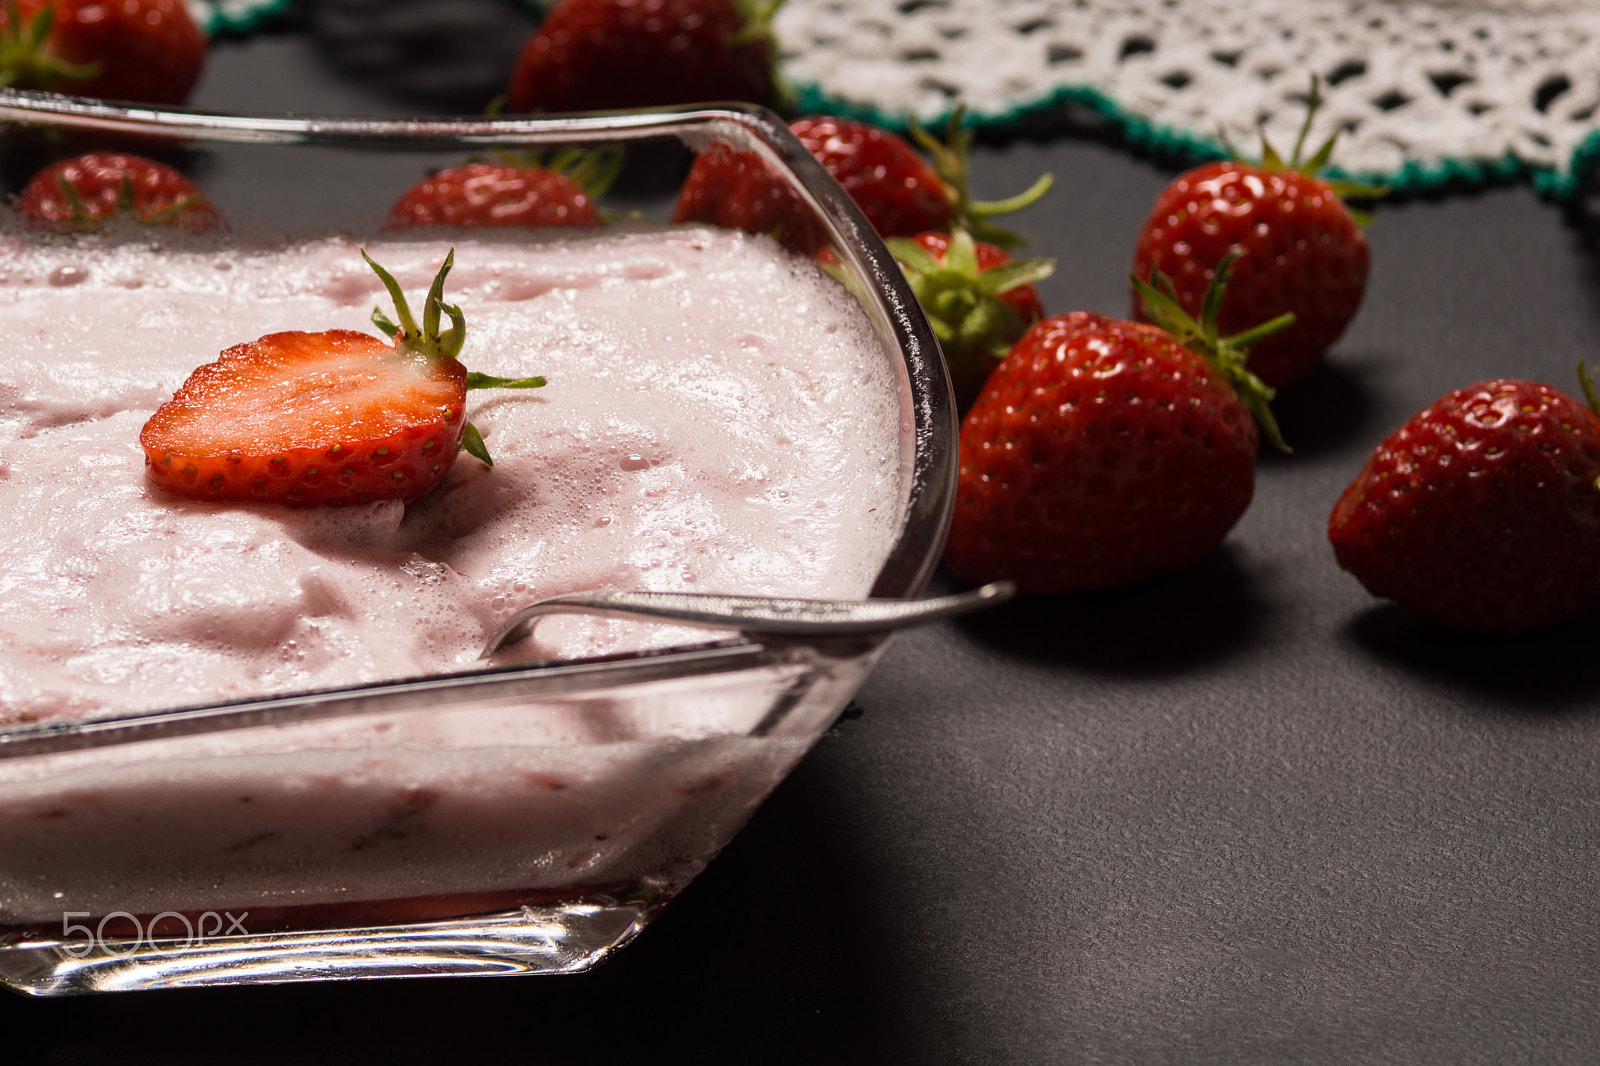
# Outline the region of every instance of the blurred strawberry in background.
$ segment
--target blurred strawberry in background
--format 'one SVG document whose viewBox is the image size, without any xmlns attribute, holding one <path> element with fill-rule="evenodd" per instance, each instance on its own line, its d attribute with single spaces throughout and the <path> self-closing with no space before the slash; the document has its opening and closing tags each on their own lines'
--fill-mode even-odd
<svg viewBox="0 0 1600 1066">
<path fill-rule="evenodd" d="M 184 104 L 202 74 L 209 43 L 182 0 L 119 0 L 114 4 L 97 0 L 8 0 L 0 6 L 0 86 L 60 92 L 103 99 L 162 105 Z"/>
</svg>

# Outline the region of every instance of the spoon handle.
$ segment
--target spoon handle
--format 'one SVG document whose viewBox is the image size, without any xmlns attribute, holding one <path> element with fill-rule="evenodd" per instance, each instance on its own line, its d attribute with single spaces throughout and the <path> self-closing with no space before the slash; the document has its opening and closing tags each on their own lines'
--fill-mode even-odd
<svg viewBox="0 0 1600 1066">
<path fill-rule="evenodd" d="M 752 635 L 813 637 L 836 637 L 883 633 L 900 627 L 936 621 L 1007 600 L 1016 592 L 1011 582 L 997 582 L 957 594 L 923 599 L 829 600 L 705 593 L 632 591 L 594 591 L 571 593 L 546 599 L 516 610 L 490 637 L 480 657 L 485 660 L 504 647 L 526 638 L 540 617 L 553 613 L 573 613 L 665 621 L 673 624 L 735 630 Z"/>
</svg>

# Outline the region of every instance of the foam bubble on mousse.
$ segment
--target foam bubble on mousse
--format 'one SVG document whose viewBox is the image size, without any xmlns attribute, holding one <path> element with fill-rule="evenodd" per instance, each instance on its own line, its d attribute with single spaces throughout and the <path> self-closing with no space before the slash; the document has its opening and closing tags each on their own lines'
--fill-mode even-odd
<svg viewBox="0 0 1600 1066">
<path fill-rule="evenodd" d="M 707 228 L 636 225 L 531 241 L 492 234 L 459 241 L 446 295 L 467 314 L 466 365 L 497 377 L 547 376 L 545 389 L 473 392 L 468 412 L 496 460 L 492 471 L 463 454 L 435 493 L 408 507 L 394 502 L 303 511 L 169 497 L 145 482 L 136 435 L 145 418 L 198 366 L 226 348 L 278 330 L 371 329 L 369 311 L 388 299 L 349 238 L 279 245 L 38 239 L 0 232 L 0 326 L 10 340 L 0 360 L 0 579 L 14 608 L 2 623 L 9 653 L 0 662 L 0 723 L 57 715 L 117 712 L 456 670 L 471 666 L 486 634 L 514 609 L 545 596 L 591 588 L 686 589 L 817 596 L 864 596 L 897 530 L 903 501 L 898 385 L 882 347 L 854 300 L 812 263 L 789 256 L 766 239 Z M 511 655 L 522 658 L 588 655 L 706 636 L 661 626 L 553 617 Z M 440 240 L 386 237 L 362 243 L 418 304 L 450 245 Z"/>
</svg>

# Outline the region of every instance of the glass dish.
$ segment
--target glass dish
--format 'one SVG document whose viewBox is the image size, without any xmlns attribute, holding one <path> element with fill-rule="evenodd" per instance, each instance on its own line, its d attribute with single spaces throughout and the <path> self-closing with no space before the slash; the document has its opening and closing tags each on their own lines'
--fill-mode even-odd
<svg viewBox="0 0 1600 1066">
<path fill-rule="evenodd" d="M 832 641 L 760 640 L 739 635 L 595 658 L 492 667 L 437 676 L 103 717 L 0 726 L 0 984 L 37 996 L 163 987 L 378 977 L 574 972 L 591 967 L 631 938 L 709 862 L 840 712 L 884 648 L 884 636 Z M 956 424 L 948 382 L 932 333 L 890 255 L 846 195 L 770 113 L 730 107 L 571 117 L 386 120 L 134 111 L 55 95 L 0 91 L 0 152 L 9 196 L 41 161 L 104 147 L 182 161 L 233 222 L 297 235 L 359 231 L 373 223 L 375 209 L 428 170 L 488 151 L 622 145 L 629 161 L 610 204 L 664 220 L 691 152 L 721 142 L 758 155 L 806 209 L 881 344 L 900 410 L 900 523 L 869 594 L 882 599 L 919 596 L 938 559 L 952 501 Z M 252 861 L 258 847 L 282 861 Z"/>
</svg>

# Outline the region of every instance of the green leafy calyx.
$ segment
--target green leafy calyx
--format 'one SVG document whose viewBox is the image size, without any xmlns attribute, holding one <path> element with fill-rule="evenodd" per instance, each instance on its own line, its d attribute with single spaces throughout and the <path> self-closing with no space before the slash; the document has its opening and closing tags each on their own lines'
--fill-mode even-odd
<svg viewBox="0 0 1600 1066">
<path fill-rule="evenodd" d="M 942 261 L 915 239 L 895 237 L 886 241 L 925 312 L 946 359 L 959 407 L 964 410 L 974 401 L 985 379 L 1031 324 L 1001 295 L 1045 278 L 1053 272 L 1055 260 L 1040 258 L 1012 260 L 983 271 L 979 266 L 976 242 L 970 234 L 960 228 L 953 232 Z"/>
<path fill-rule="evenodd" d="M 52 91 L 75 82 L 85 82 L 99 75 L 104 65 L 99 63 L 76 64 L 68 62 L 50 53 L 45 44 L 55 24 L 55 4 L 46 4 L 29 20 L 23 20 L 16 0 L 5 0 L 4 9 L 6 20 L 4 29 L 0 31 L 0 87 Z"/>
<path fill-rule="evenodd" d="M 785 0 L 735 0 L 734 8 L 740 27 L 728 42 L 731 47 L 738 48 L 752 44 L 762 45 L 771 62 L 769 74 L 774 98 L 770 105 L 780 111 L 792 110 L 796 96 L 794 89 L 783 75 L 776 61 L 779 51 L 773 24 L 776 15 Z"/>
<path fill-rule="evenodd" d="M 943 184 L 952 208 L 951 227 L 967 230 L 974 238 L 1012 251 L 1028 243 L 1028 238 L 1019 233 L 999 226 L 989 220 L 995 216 L 1016 212 L 1039 201 L 1053 185 L 1053 175 L 1046 172 L 1022 193 L 998 201 L 979 201 L 971 199 L 969 161 L 970 149 L 975 135 L 973 130 L 962 128 L 965 111 L 959 108 L 950 115 L 945 141 L 941 142 L 921 126 L 913 116 L 908 122 L 911 138 L 931 156 L 934 169 Z"/>
<path fill-rule="evenodd" d="M 543 170 L 564 175 L 580 188 L 589 199 L 597 203 L 610 189 L 620 175 L 625 163 L 626 153 L 622 145 L 607 145 L 595 148 L 568 147 L 556 151 L 547 157 L 535 150 L 514 151 L 510 150 L 491 152 L 490 158 L 505 165 L 528 170 Z"/>
<path fill-rule="evenodd" d="M 398 326 L 376 305 L 370 318 L 377 328 L 394 340 L 397 352 L 419 356 L 431 363 L 456 358 L 462 349 L 465 337 L 465 317 L 458 306 L 444 304 L 442 299 L 444 281 L 453 265 L 453 248 L 447 255 L 440 269 L 435 276 L 424 304 L 422 326 L 418 326 L 402 290 L 393 275 L 371 258 L 365 250 L 361 249 L 362 258 L 378 276 L 393 301 L 399 322 Z M 447 315 L 452 324 L 448 330 L 441 330 L 441 315 Z"/>
<path fill-rule="evenodd" d="M 466 328 L 464 315 L 459 306 L 443 303 L 443 283 L 453 265 L 454 251 L 450 250 L 432 282 L 424 304 L 422 321 L 419 327 L 396 278 L 361 249 L 362 257 L 380 279 L 394 304 L 398 325 L 384 314 L 380 307 L 374 308 L 370 319 L 384 335 L 393 339 L 397 353 L 418 358 L 431 365 L 458 357 L 464 343 Z M 545 386 L 547 379 L 541 376 L 513 379 L 469 372 L 465 375 L 468 390 L 483 388 L 536 388 Z M 467 423 L 460 447 L 489 466 L 493 464 L 481 434 L 473 424 Z M 450 327 L 442 328 L 442 319 L 450 319 Z"/>
<path fill-rule="evenodd" d="M 1320 77 L 1312 74 L 1305 115 L 1289 157 L 1286 161 L 1262 131 L 1260 135 L 1261 144 L 1260 167 L 1269 172 L 1294 172 L 1316 177 L 1330 164 L 1341 131 L 1336 129 L 1308 158 L 1305 149 L 1313 123 L 1324 102 L 1320 87 Z M 1331 190 L 1342 200 L 1368 200 L 1380 198 L 1388 192 L 1387 186 L 1344 179 L 1326 179 Z M 1222 140 L 1230 155 L 1236 159 L 1244 159 L 1223 134 Z M 1352 215 L 1364 226 L 1370 219 L 1363 213 L 1353 211 Z"/>
<path fill-rule="evenodd" d="M 1281 451 L 1289 452 L 1269 405 L 1276 392 L 1247 368 L 1249 346 L 1293 324 L 1294 315 L 1287 312 L 1248 330 L 1224 338 L 1218 335 L 1217 319 L 1233 264 L 1242 252 L 1232 251 L 1219 263 L 1203 299 L 1201 316 L 1197 321 L 1183 309 L 1170 279 L 1157 269 L 1149 282 L 1133 274 L 1130 279 L 1147 318 L 1185 347 L 1205 358 L 1239 395 L 1269 441 Z"/>
</svg>

